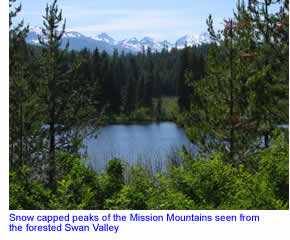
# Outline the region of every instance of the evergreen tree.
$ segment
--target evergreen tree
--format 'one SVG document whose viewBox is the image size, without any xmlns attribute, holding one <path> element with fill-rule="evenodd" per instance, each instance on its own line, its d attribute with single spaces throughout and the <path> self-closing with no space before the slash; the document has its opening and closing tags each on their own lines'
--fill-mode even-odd
<svg viewBox="0 0 290 240">
<path fill-rule="evenodd" d="M 140 75 L 139 82 L 138 80 L 137 93 L 137 106 L 140 107 L 144 107 L 145 105 L 144 92 L 145 94 L 144 89 L 144 82 L 145 80 L 144 73 L 143 71 Z"/>
<path fill-rule="evenodd" d="M 289 69 L 289 1 L 287 0 L 282 1 L 280 0 L 276 1 L 268 0 L 259 1 L 255 0 L 249 0 L 247 12 L 243 11 L 243 16 L 248 15 L 249 20 L 256 30 L 255 39 L 254 39 L 256 48 L 255 49 L 257 55 L 259 56 L 257 63 L 260 69 L 265 69 L 266 73 L 265 77 L 256 80 L 251 83 L 256 87 L 255 96 L 252 96 L 252 102 L 256 105 L 255 112 L 256 117 L 260 119 L 261 125 L 259 130 L 264 136 L 264 144 L 267 148 L 269 145 L 269 136 L 274 126 L 278 124 L 284 124 L 288 123 L 289 117 L 288 107 L 289 77 L 288 75 Z M 279 8 L 279 10 L 275 12 L 275 8 Z"/>
<path fill-rule="evenodd" d="M 130 77 L 128 81 L 124 87 L 123 86 L 122 93 L 122 107 L 124 112 L 129 115 L 135 110 L 136 103 L 135 102 L 135 89 L 134 84 L 135 86 L 133 79 Z"/>
<path fill-rule="evenodd" d="M 185 47 L 181 52 L 180 58 L 179 61 L 177 76 L 176 90 L 177 90 L 178 103 L 180 111 L 189 111 L 190 107 L 190 90 L 188 85 L 186 84 L 185 79 L 185 74 L 189 69 L 189 49 L 186 45 Z"/>
<path fill-rule="evenodd" d="M 43 24 L 45 25 L 41 32 L 47 37 L 47 42 L 39 37 L 40 44 L 44 47 L 43 52 L 43 63 L 42 67 L 43 73 L 43 90 L 42 97 L 47 108 L 47 122 L 49 126 L 49 166 L 48 173 L 49 187 L 54 190 L 56 189 L 56 159 L 55 155 L 56 147 L 56 143 L 55 139 L 57 134 L 57 125 L 59 122 L 59 114 L 63 114 L 59 107 L 62 102 L 62 100 L 64 85 L 63 73 L 60 66 L 63 58 L 63 53 L 60 51 L 61 39 L 65 31 L 65 24 L 63 24 L 62 29 L 59 33 L 58 27 L 62 20 L 62 12 L 58 10 L 55 0 L 51 6 L 46 6 Z"/>
<path fill-rule="evenodd" d="M 192 104 L 191 114 L 192 120 L 191 135 L 193 142 L 201 144 L 199 147 L 207 152 L 224 152 L 226 161 L 233 163 L 238 163 L 242 160 L 241 156 L 245 153 L 244 149 L 249 150 L 249 144 L 253 144 L 254 139 L 251 141 L 249 136 L 244 136 L 240 131 L 240 127 L 244 124 L 240 121 L 247 121 L 248 117 L 245 111 L 248 105 L 242 104 L 240 100 L 248 97 L 244 91 L 241 97 L 241 92 L 245 87 L 245 82 L 243 82 L 243 76 L 238 73 L 244 72 L 246 66 L 242 66 L 241 59 L 239 55 L 240 47 L 239 41 L 240 35 L 235 29 L 235 22 L 231 19 L 225 22 L 225 29 L 216 34 L 213 29 L 211 15 L 207 21 L 209 28 L 209 32 L 212 38 L 218 42 L 220 46 L 213 45 L 209 53 L 207 60 L 207 76 L 199 82 L 194 81 L 192 74 L 188 74 L 188 79 L 192 82 L 195 88 L 195 92 L 200 100 L 198 105 Z M 245 145 L 245 137 L 248 143 Z"/>
<path fill-rule="evenodd" d="M 121 66 L 117 48 L 116 50 L 115 48 L 114 50 L 112 64 L 113 83 L 113 90 L 111 96 L 112 94 L 112 102 L 113 112 L 118 114 L 120 113 L 121 101 L 121 81 L 120 76 L 121 78 Z"/>
<path fill-rule="evenodd" d="M 65 62 L 67 54 L 68 43 L 65 50 L 60 49 L 62 37 L 65 31 L 65 20 L 60 31 L 59 27 L 63 19 L 61 10 L 59 11 L 56 0 L 51 5 L 46 7 L 42 32 L 47 39 L 41 39 L 39 36 L 39 41 L 43 48 L 41 59 L 42 80 L 39 95 L 44 105 L 43 111 L 46 116 L 45 121 L 48 126 L 48 139 L 49 143 L 48 152 L 48 186 L 55 192 L 57 185 L 57 173 L 56 150 L 61 149 L 72 154 L 79 155 L 78 151 L 81 143 L 84 132 L 80 130 L 85 125 L 87 125 L 90 118 L 90 103 L 86 91 L 90 82 L 87 69 L 81 76 L 78 68 L 83 65 L 77 61 L 69 67 Z"/>
<path fill-rule="evenodd" d="M 265 119 L 272 119 L 272 123 L 268 125 L 268 132 L 273 124 L 278 123 L 278 118 L 274 121 L 273 114 L 274 103 L 271 98 L 278 100 L 283 98 L 282 94 L 276 96 L 277 86 L 274 82 L 269 81 L 269 75 L 271 75 L 271 66 L 264 61 L 264 55 L 260 50 L 259 43 L 257 37 L 256 25 L 252 23 L 249 13 L 246 9 L 244 3 L 239 2 L 235 19 L 225 20 L 225 29 L 216 34 L 213 28 L 211 15 L 207 21 L 210 35 L 219 45 L 213 45 L 207 59 L 207 76 L 200 81 L 193 83 L 197 94 L 200 100 L 199 105 L 193 104 L 191 114 L 192 121 L 190 129 L 192 140 L 196 143 L 201 143 L 200 147 L 207 152 L 224 152 L 226 161 L 236 164 L 243 162 L 245 156 L 261 146 L 259 141 L 265 132 Z M 277 107 L 285 110 L 283 103 L 281 106 L 277 100 L 276 103 Z M 188 80 L 193 82 L 193 78 L 192 74 L 188 74 Z M 260 109 L 264 109 L 263 114 Z M 284 85 L 285 89 L 289 86 Z M 283 116 L 282 112 L 279 116 Z"/>
<path fill-rule="evenodd" d="M 147 59 L 146 68 L 147 70 L 145 74 L 144 87 L 144 107 L 147 107 L 152 109 L 153 105 L 152 101 L 153 95 L 153 66 L 151 49 L 149 47 L 147 50 Z"/>
<path fill-rule="evenodd" d="M 39 112 L 40 106 L 35 91 L 37 88 L 37 84 L 35 80 L 36 70 L 34 69 L 35 65 L 31 60 L 32 56 L 32 53 L 29 47 L 25 42 L 25 38 L 29 27 L 24 27 L 23 21 L 13 26 L 13 19 L 21 10 L 21 5 L 12 9 L 15 1 L 11 0 L 9 3 L 10 12 L 9 13 L 9 116 L 10 114 L 9 123 L 9 147 L 10 169 L 19 169 L 23 164 L 30 166 L 38 155 L 40 150 L 38 147 L 39 141 L 39 137 L 41 130 L 41 120 Z"/>
</svg>

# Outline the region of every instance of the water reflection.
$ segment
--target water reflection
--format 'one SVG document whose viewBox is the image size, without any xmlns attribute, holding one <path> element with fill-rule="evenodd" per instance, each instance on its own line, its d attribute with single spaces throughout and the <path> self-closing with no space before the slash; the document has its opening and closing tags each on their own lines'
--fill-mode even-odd
<svg viewBox="0 0 290 240">
<path fill-rule="evenodd" d="M 107 162 L 113 158 L 118 158 L 131 164 L 137 164 L 141 162 L 146 162 L 151 164 L 153 168 L 162 165 L 162 169 L 167 163 L 172 154 L 177 154 L 177 152 L 181 151 L 183 145 L 189 148 L 194 148 L 183 131 L 173 123 L 169 122 L 163 122 L 161 123 L 155 123 L 139 125 L 135 124 L 126 125 L 122 124 L 105 126 L 101 129 L 97 139 L 91 138 L 87 138 L 84 142 L 88 149 L 88 157 L 93 166 L 98 169 L 103 169 Z"/>
</svg>

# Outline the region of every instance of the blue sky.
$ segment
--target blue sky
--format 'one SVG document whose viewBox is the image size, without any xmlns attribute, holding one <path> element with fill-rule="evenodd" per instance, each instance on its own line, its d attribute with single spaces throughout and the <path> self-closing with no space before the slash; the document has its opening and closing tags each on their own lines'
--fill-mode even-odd
<svg viewBox="0 0 290 240">
<path fill-rule="evenodd" d="M 93 0 L 58 0 L 58 5 L 67 21 L 67 31 L 76 31 L 86 35 L 92 36 L 100 33 L 105 32 L 117 40 L 133 37 L 141 38 L 145 36 L 149 36 L 159 40 L 167 40 L 174 42 L 180 37 L 189 34 L 198 34 L 207 31 L 206 19 L 210 13 L 213 15 L 215 26 L 219 28 L 224 18 L 231 17 L 236 4 L 236 0 L 165 0 L 148 0 L 144 1 L 132 0 L 103 0 L 99 1 Z M 47 3 L 52 3 L 52 0 L 18 0 L 23 6 L 21 14 L 19 14 L 19 18 L 24 19 L 26 24 L 42 26 L 42 15 L 44 15 L 45 7 Z"/>
</svg>

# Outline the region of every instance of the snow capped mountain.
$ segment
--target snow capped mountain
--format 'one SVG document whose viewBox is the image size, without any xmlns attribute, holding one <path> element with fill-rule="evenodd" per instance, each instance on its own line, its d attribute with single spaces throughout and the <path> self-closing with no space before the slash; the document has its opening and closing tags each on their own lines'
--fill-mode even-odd
<svg viewBox="0 0 290 240">
<path fill-rule="evenodd" d="M 110 44 L 115 45 L 116 43 L 116 41 L 111 37 L 105 33 L 102 33 L 96 36 L 92 36 L 91 38 L 97 41 L 103 41 Z"/>
<path fill-rule="evenodd" d="M 29 32 L 32 33 L 34 32 L 35 33 L 39 35 L 42 35 L 42 29 L 40 27 L 36 26 L 31 26 L 33 27 L 29 27 Z"/>
<path fill-rule="evenodd" d="M 210 35 L 209 37 L 208 33 L 201 33 L 203 34 L 186 35 L 177 40 L 176 43 L 177 48 L 180 49 L 184 48 L 185 45 L 190 46 L 190 47 L 200 45 L 205 43 L 209 43 L 211 42 Z"/>
<path fill-rule="evenodd" d="M 163 41 L 159 43 L 165 48 L 169 48 L 167 49 L 169 50 L 174 47 L 174 44 L 171 43 L 166 40 Z"/>
<path fill-rule="evenodd" d="M 142 47 L 140 43 L 137 38 L 133 37 L 133 38 L 123 40 L 118 42 L 118 48 L 131 49 L 132 49 L 132 50 L 137 52 L 142 50 Z"/>
<path fill-rule="evenodd" d="M 68 38 L 78 38 L 85 37 L 83 35 L 77 32 L 65 32 L 63 36 L 63 37 Z"/>
<path fill-rule="evenodd" d="M 153 39 L 149 37 L 144 37 L 140 42 L 146 51 L 148 48 L 152 48 L 151 49 L 159 52 L 160 51 L 165 47 L 161 44 L 162 43 L 156 41 Z"/>
<path fill-rule="evenodd" d="M 206 43 L 210 43 L 211 41 L 207 33 L 191 35 L 187 35 L 182 37 L 177 40 L 175 44 L 170 43 L 166 40 L 162 41 L 157 41 L 150 37 L 144 37 L 143 39 L 139 40 L 135 37 L 119 41 L 115 40 L 106 33 L 102 33 L 98 35 L 89 37 L 84 35 L 77 32 L 65 32 L 62 39 L 62 43 L 61 47 L 65 47 L 66 44 L 69 40 L 69 50 L 80 50 L 86 48 L 92 51 L 97 48 L 101 51 L 107 51 L 108 54 L 113 54 L 114 49 L 118 49 L 119 52 L 123 51 L 126 53 L 134 53 L 145 51 L 149 48 L 154 52 L 159 52 L 166 48 L 169 50 L 176 46 L 179 49 L 183 49 L 185 45 L 190 46 L 200 45 Z M 41 27 L 30 27 L 29 32 L 27 35 L 26 41 L 31 44 L 39 45 L 38 35 L 45 40 L 46 40 L 42 33 Z"/>
</svg>

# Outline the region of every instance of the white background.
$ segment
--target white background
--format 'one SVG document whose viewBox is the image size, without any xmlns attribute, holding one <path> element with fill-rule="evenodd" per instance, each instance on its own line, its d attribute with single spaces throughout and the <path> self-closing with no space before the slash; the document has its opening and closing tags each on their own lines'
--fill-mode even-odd
<svg viewBox="0 0 290 240">
<path fill-rule="evenodd" d="M 260 215 L 260 222 L 256 223 L 242 222 L 185 222 L 172 223 L 170 222 L 132 222 L 119 223 L 120 226 L 117 234 L 105 232 L 105 233 L 92 232 L 88 233 L 84 232 L 63 232 L 59 233 L 53 232 L 14 233 L 9 232 L 9 213 L 15 213 L 25 215 L 37 215 L 54 214 L 59 215 L 68 213 L 68 211 L 9 211 L 9 189 L 8 185 L 9 175 L 9 148 L 8 144 L 9 128 L 9 109 L 8 105 L 9 97 L 9 62 L 8 33 L 9 29 L 8 16 L 9 11 L 8 0 L 0 0 L 1 33 L 0 56 L 1 61 L 0 90 L 0 106 L 1 113 L 0 120 L 1 172 L 1 208 L 0 239 L 39 239 L 88 239 L 144 239 L 148 240 L 159 239 L 231 239 L 289 239 L 290 233 L 290 211 L 174 211 L 175 214 L 182 215 L 194 214 L 213 215 L 234 215 L 239 216 L 241 212 L 246 215 Z M 109 211 L 70 211 L 70 214 L 86 215 L 90 213 L 97 215 L 109 214 Z M 136 213 L 147 214 L 152 213 L 156 215 L 168 213 L 170 211 L 136 211 Z M 128 215 L 133 211 L 110 211 L 110 213 L 118 212 L 121 215 Z"/>
</svg>

